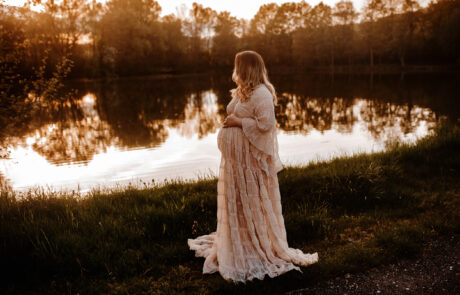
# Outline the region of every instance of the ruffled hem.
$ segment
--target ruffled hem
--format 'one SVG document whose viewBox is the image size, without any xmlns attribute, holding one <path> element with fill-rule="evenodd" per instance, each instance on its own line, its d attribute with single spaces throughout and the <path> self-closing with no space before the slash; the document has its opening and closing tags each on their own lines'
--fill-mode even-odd
<svg viewBox="0 0 460 295">
<path fill-rule="evenodd" d="M 207 257 L 211 254 L 211 250 L 215 239 L 216 232 L 211 233 L 211 234 L 198 237 L 195 239 L 189 239 L 188 238 L 187 243 L 190 249 L 191 250 L 195 251 L 195 257 L 202 257 L 206 258 Z"/>
<path fill-rule="evenodd" d="M 246 283 L 247 281 L 251 281 L 255 279 L 263 280 L 267 274 L 271 278 L 281 275 L 287 272 L 292 270 L 296 270 L 303 273 L 300 267 L 296 266 L 291 263 L 287 263 L 279 266 L 273 265 L 272 270 L 268 269 L 263 269 L 257 268 L 249 269 L 249 271 L 236 271 L 229 267 L 227 272 L 224 267 L 224 269 L 219 271 L 220 273 L 225 280 L 230 281 L 236 283 Z"/>
<path fill-rule="evenodd" d="M 224 279 L 236 283 L 245 283 L 254 279 L 263 280 L 267 274 L 271 279 L 292 270 L 296 270 L 303 273 L 300 267 L 295 265 L 307 266 L 318 262 L 318 256 L 317 252 L 312 254 L 304 253 L 299 249 L 289 248 L 288 251 L 292 261 L 279 264 L 273 264 L 269 265 L 265 268 L 257 267 L 258 266 L 252 267 L 247 270 L 235 270 L 234 268 L 224 266 L 209 260 L 209 258 L 216 254 L 217 245 L 214 246 L 216 236 L 216 232 L 212 232 L 211 234 L 200 236 L 194 239 L 188 239 L 187 244 L 188 242 L 189 249 L 195 251 L 195 257 L 203 257 L 206 259 L 203 267 L 203 274 L 211 274 L 217 272 L 219 272 Z M 212 266 L 209 266 L 210 262 Z"/>
</svg>

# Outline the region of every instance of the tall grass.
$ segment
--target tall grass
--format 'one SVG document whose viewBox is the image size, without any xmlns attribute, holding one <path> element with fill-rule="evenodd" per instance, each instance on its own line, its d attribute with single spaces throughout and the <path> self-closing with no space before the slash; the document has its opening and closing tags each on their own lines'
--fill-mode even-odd
<svg viewBox="0 0 460 295">
<path fill-rule="evenodd" d="M 283 212 L 290 244 L 308 251 L 320 251 L 321 262 L 307 268 L 304 274 L 289 273 L 279 278 L 237 287 L 226 283 L 217 275 L 206 277 L 201 276 L 202 259 L 195 257 L 186 244 L 187 239 L 214 231 L 216 227 L 216 178 L 203 178 L 196 182 L 173 181 L 151 187 L 128 187 L 116 189 L 94 190 L 85 199 L 74 193 L 36 191 L 20 198 L 13 192 L 2 192 L 0 198 L 0 258 L 2 269 L 9 271 L 0 278 L 4 290 L 10 293 L 20 293 L 26 290 L 49 294 L 78 290 L 82 293 L 110 293 L 173 292 L 202 293 L 217 291 L 229 293 L 271 289 L 280 291 L 303 285 L 313 278 L 320 279 L 346 271 L 358 271 L 395 258 L 416 256 L 428 232 L 450 233 L 458 231 L 458 203 L 460 160 L 460 130 L 441 122 L 433 134 L 419 140 L 414 144 L 395 143 L 385 152 L 355 155 L 312 164 L 305 167 L 287 167 L 279 173 Z M 408 225 L 401 224 L 400 220 L 412 220 Z"/>
</svg>

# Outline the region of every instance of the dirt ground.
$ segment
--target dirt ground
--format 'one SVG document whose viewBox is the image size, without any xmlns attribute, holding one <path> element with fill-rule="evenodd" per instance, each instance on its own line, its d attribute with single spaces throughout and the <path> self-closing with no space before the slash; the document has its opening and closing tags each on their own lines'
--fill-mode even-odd
<svg viewBox="0 0 460 295">
<path fill-rule="evenodd" d="M 284 295 L 319 294 L 435 294 L 460 294 L 460 239 L 460 235 L 450 235 L 427 243 L 421 256 L 415 259 L 405 259 L 393 264 L 371 269 L 363 273 L 349 274 L 319 283 L 311 287 L 289 292 Z"/>
</svg>

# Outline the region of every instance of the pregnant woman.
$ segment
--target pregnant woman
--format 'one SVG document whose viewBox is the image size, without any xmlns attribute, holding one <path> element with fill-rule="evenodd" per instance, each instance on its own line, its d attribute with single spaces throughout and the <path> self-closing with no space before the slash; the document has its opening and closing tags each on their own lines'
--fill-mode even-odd
<svg viewBox="0 0 460 295">
<path fill-rule="evenodd" d="M 236 282 L 243 282 L 257 278 L 261 280 L 267 275 L 273 278 L 293 269 L 301 271 L 297 265 L 307 266 L 318 261 L 318 253 L 304 253 L 299 249 L 289 248 L 283 219 L 277 173 L 283 169 L 278 153 L 278 147 L 274 106 L 277 102 L 274 87 L 269 81 L 263 58 L 255 51 L 243 51 L 236 54 L 232 78 L 238 87 L 231 90 L 232 99 L 226 109 L 228 115 L 218 134 L 218 147 L 222 154 L 219 171 L 218 186 L 217 231 L 187 241 L 190 249 L 195 251 L 196 256 L 205 258 L 203 273 L 213 273 L 218 271 L 225 280 Z"/>
</svg>

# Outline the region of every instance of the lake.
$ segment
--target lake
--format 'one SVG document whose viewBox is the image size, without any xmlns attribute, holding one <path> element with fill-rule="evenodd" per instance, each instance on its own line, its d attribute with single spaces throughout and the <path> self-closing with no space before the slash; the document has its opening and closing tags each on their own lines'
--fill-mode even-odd
<svg viewBox="0 0 460 295">
<path fill-rule="evenodd" d="M 167 179 L 194 179 L 217 174 L 221 154 L 217 147 L 217 133 L 225 117 L 225 108 L 230 99 L 229 90 L 234 87 L 230 73 L 223 73 L 113 79 L 109 81 L 87 80 L 69 83 L 68 88 L 76 90 L 75 98 L 63 108 L 46 110 L 42 116 L 33 119 L 26 132 L 8 135 L 0 162 L 0 182 L 16 191 L 24 191 L 39 186 L 59 190 L 77 190 L 84 193 L 95 187 L 108 187 L 120 185 L 160 183 Z M 381 151 L 394 140 L 409 142 L 429 134 L 441 117 L 456 121 L 460 118 L 458 90 L 459 76 L 454 74 L 392 75 L 313 75 L 270 76 L 279 96 L 276 110 L 280 158 L 285 165 L 304 165 L 313 161 L 357 153 Z"/>
</svg>

